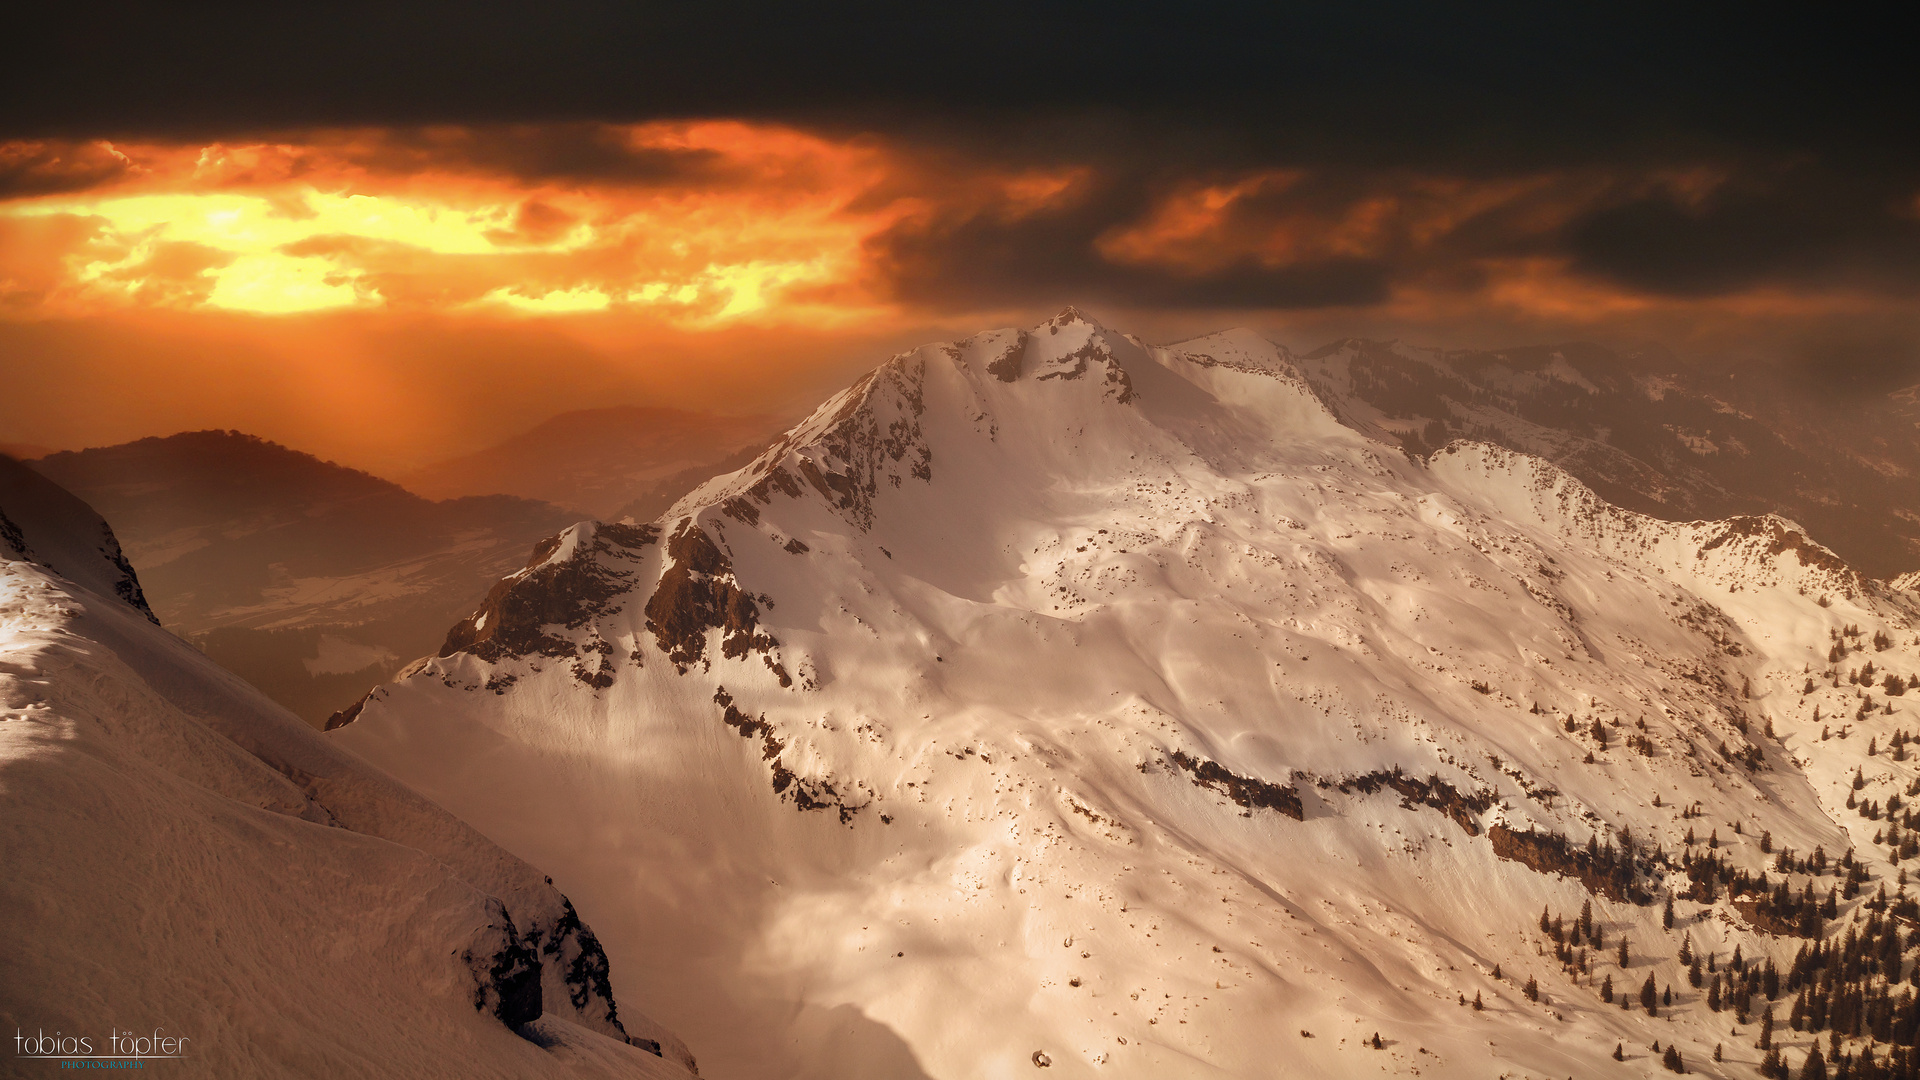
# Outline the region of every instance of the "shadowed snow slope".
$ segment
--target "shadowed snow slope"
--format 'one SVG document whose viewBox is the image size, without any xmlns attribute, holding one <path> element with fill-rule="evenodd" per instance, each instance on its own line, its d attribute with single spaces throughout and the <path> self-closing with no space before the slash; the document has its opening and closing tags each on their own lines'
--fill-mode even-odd
<svg viewBox="0 0 1920 1080">
<path fill-rule="evenodd" d="M 106 1055 L 115 1030 L 188 1038 L 181 1060 L 154 1064 L 186 1076 L 550 1076 L 687 1077 L 691 1060 L 677 1040 L 633 1012 L 616 1012 L 604 951 L 568 901 L 541 873 L 342 749 L 154 624 L 145 610 L 116 596 L 140 595 L 106 524 L 83 503 L 36 476 L 37 487 L 0 480 L 0 618 L 0 913 L 11 939 L 0 963 L 0 1027 L 89 1038 L 92 1052 Z"/>
<path fill-rule="evenodd" d="M 1866 753 L 1906 722 L 1900 697 L 1840 681 L 1866 659 L 1904 677 L 1920 669 L 1909 596 L 1862 578 L 1778 517 L 1672 524 L 1616 509 L 1541 460 L 1470 442 L 1415 460 L 1336 422 L 1279 349 L 1244 331 L 1153 349 L 1070 311 L 1034 330 L 993 332 L 896 356 L 821 408 L 747 468 L 707 483 L 649 526 L 581 524 L 543 544 L 433 656 L 372 693 L 334 736 L 453 809 L 506 847 L 564 873 L 643 1006 L 695 1039 L 716 1077 L 1028 1076 L 1039 1058 L 1063 1076 L 1587 1075 L 1674 1043 L 1694 1071 L 1747 1076 L 1759 1056 L 1749 1021 L 1709 1009 L 1675 955 L 1792 957 L 1750 879 L 1781 856 L 1857 851 L 1871 878 L 1821 929 L 1836 936 L 1893 870 L 1871 821 L 1840 809 L 1864 767 L 1863 800 L 1906 790 L 1914 766 Z M 1537 928 L 1543 905 L 1571 920 L 1590 899 L 1599 936 L 1566 955 Z M 1650 975 L 1675 996 L 1654 1015 L 1619 1007 Z M 1684 892 L 1666 931 L 1661 901 Z"/>
</svg>

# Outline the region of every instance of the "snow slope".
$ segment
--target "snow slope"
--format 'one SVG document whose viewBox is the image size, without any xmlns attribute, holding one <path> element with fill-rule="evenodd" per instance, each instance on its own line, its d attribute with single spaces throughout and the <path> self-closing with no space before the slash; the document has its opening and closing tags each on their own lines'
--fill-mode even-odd
<svg viewBox="0 0 1920 1080">
<path fill-rule="evenodd" d="M 0 909 L 10 940 L 0 964 L 0 1027 L 86 1037 L 99 1053 L 117 1029 L 188 1038 L 183 1059 L 163 1065 L 187 1076 L 530 1076 L 687 1077 L 692 1063 L 682 1043 L 640 1015 L 615 1008 L 604 950 L 549 878 L 342 749 L 154 624 L 107 525 L 79 500 L 9 461 L 0 464 L 0 767 Z M 59 1065 L 9 1059 L 8 1076 Z"/>
<path fill-rule="evenodd" d="M 1679 900 L 1670 932 L 1659 901 L 1685 891 L 1683 839 L 1756 875 L 1780 854 L 1857 850 L 1875 880 L 1895 875 L 1872 822 L 1843 809 L 1861 767 L 1864 799 L 1907 790 L 1915 765 L 1866 752 L 1907 721 L 1902 698 L 1841 681 L 1868 656 L 1882 671 L 1920 671 L 1914 597 L 1863 579 L 1778 517 L 1673 524 L 1619 510 L 1542 460 L 1471 442 L 1413 459 L 1337 422 L 1280 349 L 1243 330 L 1153 349 L 1071 310 L 1033 330 L 1000 330 L 899 355 L 823 406 L 749 467 L 707 483 L 650 526 L 579 524 L 547 542 L 429 657 L 370 694 L 334 735 L 522 855 L 563 872 L 616 962 L 643 981 L 625 993 L 695 1040 L 713 1077 L 932 1077 L 1059 1076 L 1612 1075 L 1616 1043 L 1638 1076 L 1672 1043 L 1704 1075 L 1753 1075 L 1754 1025 L 1706 1008 L 1675 954 L 1793 956 L 1727 895 Z M 1561 963 L 1537 925 L 1543 906 L 1571 920 L 1589 899 L 1608 947 Z M 1599 1000 L 1603 979 L 1631 992 L 1651 973 L 1676 996 L 1654 1016 Z M 1876 887 L 1872 880 L 1827 929 L 1837 936 Z M 1794 1061 L 1812 1038 L 1781 1028 Z"/>
</svg>

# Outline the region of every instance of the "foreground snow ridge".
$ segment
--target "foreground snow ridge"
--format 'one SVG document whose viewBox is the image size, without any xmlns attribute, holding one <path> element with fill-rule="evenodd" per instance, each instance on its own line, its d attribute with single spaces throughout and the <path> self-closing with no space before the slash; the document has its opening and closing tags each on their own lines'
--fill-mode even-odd
<svg viewBox="0 0 1920 1080">
<path fill-rule="evenodd" d="M 112 1032 L 161 1031 L 185 1051 L 153 1066 L 191 1077 L 565 1076 L 687 1078 L 694 1063 L 682 1043 L 636 1011 L 615 1006 L 606 952 L 550 878 L 341 748 L 155 624 L 108 525 L 72 495 L 0 457 L 0 908 L 12 937 L 0 979 L 0 1024 L 31 1037 L 61 1032 L 106 1055 Z"/>
<path fill-rule="evenodd" d="M 1913 1037 L 1893 916 L 1920 916 L 1901 891 L 1899 805 L 1920 773 L 1904 753 L 1905 682 L 1920 671 L 1912 594 L 1862 577 L 1777 517 L 1673 524 L 1618 510 L 1545 461 L 1466 441 L 1416 459 L 1339 423 L 1282 349 L 1244 330 L 1153 348 L 1071 310 L 1035 329 L 995 331 L 898 355 L 823 406 L 746 468 L 707 483 L 653 523 L 579 524 L 540 547 L 433 656 L 368 696 L 333 735 L 451 808 L 508 848 L 565 876 L 639 1005 L 688 1035 L 713 1075 L 833 1077 L 1115 1076 L 1643 1075 L 1674 1051 L 1693 1073 L 1754 1076 L 1762 1016 L 1795 1072 L 1811 1046 L 1856 1055 Z M 1787 1007 L 1814 979 L 1863 991 L 1858 1028 L 1792 1028 Z M 1792 963 L 1805 931 L 1836 949 L 1831 966 Z M 1878 974 L 1841 964 L 1844 942 L 1869 940 Z"/>
</svg>

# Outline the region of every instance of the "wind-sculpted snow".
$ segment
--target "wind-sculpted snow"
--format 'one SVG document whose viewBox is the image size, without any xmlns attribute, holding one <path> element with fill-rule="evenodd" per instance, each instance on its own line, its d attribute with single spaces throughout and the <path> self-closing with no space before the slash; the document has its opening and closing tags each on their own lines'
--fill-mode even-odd
<svg viewBox="0 0 1920 1080">
<path fill-rule="evenodd" d="M 689 1076 L 691 1055 L 648 1018 L 615 1007 L 605 949 L 551 880 L 418 795 L 371 768 L 150 622 L 145 611 L 9 554 L 0 559 L 0 910 L 15 935 L 0 983 L 0 1021 L 22 1030 L 87 1034 L 102 1054 L 114 1029 L 161 1027 L 190 1041 L 181 1059 L 155 1064 L 189 1076 Z M 62 552 L 62 571 L 113 580 L 111 552 L 94 553 L 107 567 L 91 575 L 75 550 Z M 62 551 L 59 531 L 21 532 L 34 551 Z M 50 520 L 11 500 L 8 520 Z M 84 533 L 105 529 L 95 516 Z"/>
<path fill-rule="evenodd" d="M 640 555 L 625 599 L 592 622 L 613 681 L 587 688 L 540 656 L 435 658 L 376 694 L 338 738 L 441 798 L 502 843 L 565 870 L 621 969 L 646 961 L 637 1001 L 693 1035 L 730 1074 L 852 1077 L 1025 1075 L 1041 1054 L 1058 1076 L 1590 1075 L 1673 1043 L 1695 1071 L 1751 1075 L 1760 996 L 1714 1012 L 1678 955 L 1790 959 L 1778 883 L 1837 890 L 1821 932 L 1833 939 L 1899 871 L 1877 814 L 1917 779 L 1913 762 L 1887 753 L 1920 662 L 1913 595 L 1863 580 L 1781 518 L 1667 523 L 1612 507 L 1550 463 L 1470 442 L 1418 459 L 1340 424 L 1282 350 L 1243 330 L 1152 348 L 1070 311 L 1034 329 L 995 331 L 898 355 L 825 405 L 744 470 L 711 480 L 654 524 L 671 540 Z M 1543 905 L 1570 918 L 1590 902 L 1592 925 L 1574 945 L 1537 929 Z M 1653 1014 L 1620 1006 L 1651 975 L 1674 995 Z M 1835 870 L 1848 850 L 1871 877 L 1842 896 Z M 541 632 L 581 642 L 589 630 L 553 624 Z M 1595 943 L 1628 939 L 1627 962 Z"/>
</svg>

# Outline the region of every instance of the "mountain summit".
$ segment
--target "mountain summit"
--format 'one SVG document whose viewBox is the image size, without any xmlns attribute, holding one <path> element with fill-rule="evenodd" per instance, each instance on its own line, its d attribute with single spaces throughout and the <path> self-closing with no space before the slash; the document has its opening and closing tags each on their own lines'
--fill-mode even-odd
<svg viewBox="0 0 1920 1080">
<path fill-rule="evenodd" d="M 998 330 L 893 356 L 741 469 L 706 483 L 650 524 L 576 525 L 545 542 L 427 657 L 338 717 L 335 738 L 430 794 L 503 845 L 566 873 L 616 963 L 646 958 L 637 1003 L 707 1047 L 717 1073 L 852 1077 L 1004 1075 L 1043 1065 L 1067 1076 L 1599 1074 L 1619 1046 L 1669 1046 L 1689 1064 L 1759 1062 L 1752 1027 L 1772 1007 L 1793 1061 L 1820 1034 L 1787 1029 L 1784 999 L 1818 975 L 1802 944 L 1891 949 L 1887 912 L 1920 913 L 1898 888 L 1912 845 L 1899 800 L 1918 790 L 1904 692 L 1920 668 L 1913 594 L 1863 577 L 1787 519 L 1763 515 L 1673 524 L 1615 507 L 1546 460 L 1463 440 L 1411 455 L 1339 422 L 1296 358 L 1247 330 L 1154 348 L 1071 310 L 1034 328 Z M 1880 1042 L 1910 1041 L 1911 997 L 1836 965 L 1822 981 L 1885 1010 Z"/>
</svg>

